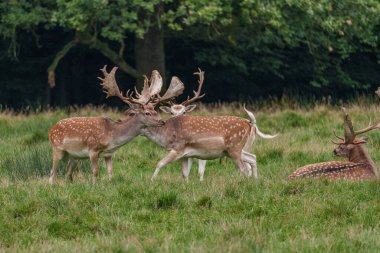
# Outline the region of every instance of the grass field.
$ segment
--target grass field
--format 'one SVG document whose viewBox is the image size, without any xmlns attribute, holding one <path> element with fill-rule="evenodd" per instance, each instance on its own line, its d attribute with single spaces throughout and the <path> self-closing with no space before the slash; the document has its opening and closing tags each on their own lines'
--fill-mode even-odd
<svg viewBox="0 0 380 253">
<path fill-rule="evenodd" d="M 342 134 L 342 114 L 338 107 L 319 105 L 307 109 L 274 107 L 265 107 L 259 110 L 249 106 L 255 113 L 260 130 L 265 133 L 281 133 L 276 139 L 270 140 L 257 139 L 251 150 L 257 157 L 260 180 L 256 181 L 239 175 L 230 161 L 208 161 L 204 182 L 200 183 L 195 162 L 188 183 L 182 181 L 179 161 L 162 169 L 156 181 L 151 182 L 150 178 L 159 159 L 165 154 L 164 150 L 143 137 L 139 137 L 117 151 L 114 157 L 114 179 L 109 183 L 103 160 L 100 172 L 100 179 L 96 185 L 92 184 L 89 162 L 83 162 L 81 168 L 74 172 L 74 182 L 69 184 L 64 175 L 64 164 L 61 164 L 55 186 L 48 185 L 48 175 L 51 163 L 51 153 L 48 141 L 48 132 L 51 126 L 59 120 L 68 116 L 106 115 L 116 119 L 120 113 L 116 111 L 87 108 L 76 110 L 59 110 L 25 114 L 4 111 L 0 113 L 0 251 L 11 252 L 378 252 L 380 248 L 380 182 L 332 182 L 324 180 L 306 180 L 291 182 L 286 181 L 287 175 L 298 167 L 310 163 L 342 159 L 333 156 L 333 129 Z M 353 105 L 348 108 L 356 128 L 363 128 L 371 121 L 380 121 L 380 105 Z M 247 118 L 241 106 L 203 107 L 193 114 L 236 115 Z M 375 163 L 380 160 L 380 131 L 373 131 L 367 134 L 370 139 L 366 146 Z"/>
</svg>

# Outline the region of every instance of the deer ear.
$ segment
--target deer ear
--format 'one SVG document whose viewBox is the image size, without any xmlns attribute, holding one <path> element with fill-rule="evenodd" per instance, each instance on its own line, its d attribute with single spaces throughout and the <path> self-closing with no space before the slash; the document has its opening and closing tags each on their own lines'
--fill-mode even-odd
<svg viewBox="0 0 380 253">
<path fill-rule="evenodd" d="M 362 144 L 367 143 L 368 139 L 368 137 L 361 137 L 363 138 L 355 139 L 353 144 Z"/>
<path fill-rule="evenodd" d="M 165 113 L 166 113 L 170 114 L 171 112 L 171 111 L 170 107 L 166 106 L 160 106 L 159 109 Z"/>
<path fill-rule="evenodd" d="M 186 112 L 190 112 L 194 110 L 196 107 L 196 105 L 188 105 L 190 106 L 186 106 L 185 110 Z"/>
</svg>

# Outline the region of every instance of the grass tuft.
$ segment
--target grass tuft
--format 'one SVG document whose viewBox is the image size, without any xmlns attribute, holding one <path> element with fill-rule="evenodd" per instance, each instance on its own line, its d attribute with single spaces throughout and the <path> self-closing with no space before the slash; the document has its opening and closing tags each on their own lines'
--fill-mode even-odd
<svg viewBox="0 0 380 253">
<path fill-rule="evenodd" d="M 181 205 L 180 200 L 175 192 L 169 192 L 167 193 L 163 193 L 156 198 L 153 203 L 153 208 L 156 209 L 168 209 L 179 208 Z"/>
<path fill-rule="evenodd" d="M 197 202 L 198 203 L 196 203 L 198 207 L 206 209 L 210 209 L 212 206 L 212 201 L 211 197 L 207 196 L 204 196 L 200 198 Z"/>
</svg>

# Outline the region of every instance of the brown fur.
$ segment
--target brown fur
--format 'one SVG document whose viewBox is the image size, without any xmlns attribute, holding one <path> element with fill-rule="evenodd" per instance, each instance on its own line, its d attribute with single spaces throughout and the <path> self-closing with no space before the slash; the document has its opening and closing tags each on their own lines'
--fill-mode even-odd
<svg viewBox="0 0 380 253">
<path fill-rule="evenodd" d="M 202 159 L 213 159 L 225 156 L 229 156 L 234 162 L 236 166 L 242 173 L 246 172 L 241 156 L 244 148 L 250 135 L 252 126 L 248 120 L 232 116 L 213 116 L 209 117 L 201 116 L 177 116 L 167 120 L 165 126 L 158 128 L 153 128 L 143 129 L 142 132 L 146 136 L 169 150 L 169 152 L 157 165 L 153 178 L 156 177 L 160 169 L 170 162 L 183 158 L 194 157 Z"/>
<path fill-rule="evenodd" d="M 361 143 L 357 144 L 347 144 L 341 143 L 334 151 L 334 153 L 339 156 L 342 156 L 348 158 L 349 162 L 336 161 L 312 164 L 304 166 L 298 169 L 288 176 L 289 180 L 300 178 L 311 177 L 325 177 L 329 179 L 359 180 L 368 180 L 377 178 L 377 169 L 375 164 L 368 154 L 368 153 L 364 148 Z"/>
<path fill-rule="evenodd" d="M 110 179 L 112 176 L 112 155 L 116 150 L 136 136 L 140 134 L 140 130 L 144 127 L 149 126 L 160 126 L 164 123 L 151 105 L 144 105 L 126 111 L 126 116 L 116 122 L 106 117 L 79 117 L 64 119 L 60 121 L 52 127 L 49 133 L 49 138 L 53 153 L 53 164 L 50 176 L 49 182 L 53 183 L 58 162 L 65 156 L 69 157 L 68 167 L 67 167 L 69 179 L 72 179 L 72 172 L 73 160 L 80 159 L 90 159 L 93 172 L 93 181 L 95 182 L 98 175 L 98 158 L 105 158 Z"/>
</svg>

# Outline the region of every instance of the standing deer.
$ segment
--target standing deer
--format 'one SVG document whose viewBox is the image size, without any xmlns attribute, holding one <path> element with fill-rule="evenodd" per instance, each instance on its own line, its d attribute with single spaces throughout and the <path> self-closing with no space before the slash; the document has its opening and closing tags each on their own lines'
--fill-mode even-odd
<svg viewBox="0 0 380 253">
<path fill-rule="evenodd" d="M 367 138 L 356 138 L 357 135 L 376 129 L 380 128 L 380 122 L 376 125 L 370 125 L 362 130 L 356 131 L 353 130 L 352 122 L 344 108 L 343 107 L 344 115 L 344 138 L 336 136 L 342 142 L 333 142 L 339 146 L 333 150 L 335 155 L 348 158 L 349 162 L 338 161 L 318 163 L 304 166 L 298 169 L 288 176 L 289 180 L 308 177 L 325 177 L 329 179 L 361 180 L 365 180 L 374 179 L 378 177 L 377 169 L 375 164 L 365 149 L 362 145 L 367 142 Z"/>
<path fill-rule="evenodd" d="M 142 129 L 142 134 L 158 144 L 166 148 L 169 152 L 158 164 L 154 173 L 152 179 L 156 177 L 162 167 L 175 160 L 181 159 L 182 174 L 185 180 L 188 180 L 191 165 L 187 158 L 195 157 L 206 160 L 219 158 L 225 156 L 231 157 L 236 166 L 241 173 L 245 173 L 249 176 L 253 174 L 257 177 L 256 157 L 247 151 L 252 146 L 255 136 L 258 131 L 254 117 L 252 113 L 247 111 L 252 116 L 251 121 L 233 116 L 213 116 L 209 117 L 201 116 L 187 116 L 182 113 L 192 111 L 196 106 L 190 104 L 204 95 L 199 95 L 204 78 L 204 72 L 200 71 L 194 74 L 199 75 L 199 86 L 197 91 L 194 91 L 194 98 L 189 98 L 181 104 L 172 105 L 172 107 L 162 108 L 166 112 L 170 113 L 174 116 L 167 120 L 165 126 L 159 128 L 148 128 Z M 202 161 L 199 170 L 202 180 L 206 162 Z M 260 132 L 264 136 L 270 136 L 265 135 Z"/>
<path fill-rule="evenodd" d="M 191 103 L 202 98 L 205 94 L 200 95 L 202 87 L 204 80 L 204 72 L 199 69 L 198 72 L 193 73 L 199 76 L 198 85 L 198 90 L 193 92 L 195 96 L 191 99 L 189 98 L 180 104 L 171 103 L 170 106 L 161 106 L 159 107 L 163 112 L 171 114 L 172 117 L 180 116 L 192 111 L 196 108 L 196 105 Z M 253 133 L 262 138 L 267 139 L 272 139 L 278 135 L 268 135 L 261 132 L 258 128 L 256 124 L 256 119 L 252 112 L 248 111 L 244 105 L 244 109 L 250 118 L 251 125 L 257 129 Z M 206 163 L 206 160 L 198 159 L 198 172 L 200 177 L 200 181 L 204 181 L 204 175 Z M 249 153 L 251 146 L 247 145 L 243 152 L 243 160 L 252 159 L 256 160 L 256 157 L 252 154 Z M 251 166 L 252 163 L 257 164 L 251 160 L 251 163 L 244 164 L 248 167 L 249 176 L 253 172 L 254 177 L 257 178 L 257 168 L 256 164 L 252 169 Z M 188 158 L 187 173 L 189 173 L 192 166 L 192 158 Z M 249 138 L 255 138 L 255 135 Z M 248 141 L 253 144 L 253 139 L 252 141 Z"/>
<path fill-rule="evenodd" d="M 162 85 L 162 79 L 158 71 L 153 70 L 150 81 L 145 77 L 144 86 L 140 94 L 135 88 L 136 97 L 134 97 L 127 91 L 124 97 L 119 89 L 115 79 L 116 66 L 108 74 L 105 66 L 101 70 L 105 78 L 99 78 L 104 91 L 108 97 L 115 96 L 119 98 L 130 107 L 124 114 L 122 118 L 116 121 L 106 117 L 76 117 L 64 119 L 60 121 L 52 127 L 49 133 L 50 144 L 53 151 L 53 163 L 49 180 L 51 185 L 54 181 L 55 173 L 58 163 L 65 154 L 69 157 L 67 168 L 68 178 L 72 181 L 72 175 L 73 163 L 75 159 L 90 159 L 93 175 L 93 183 L 95 183 L 98 176 L 98 158 L 105 158 L 109 179 L 112 177 L 112 156 L 115 151 L 135 137 L 140 134 L 140 130 L 146 127 L 159 127 L 165 124 L 157 113 L 154 108 L 157 104 L 157 99 L 154 97 L 161 91 Z"/>
</svg>

